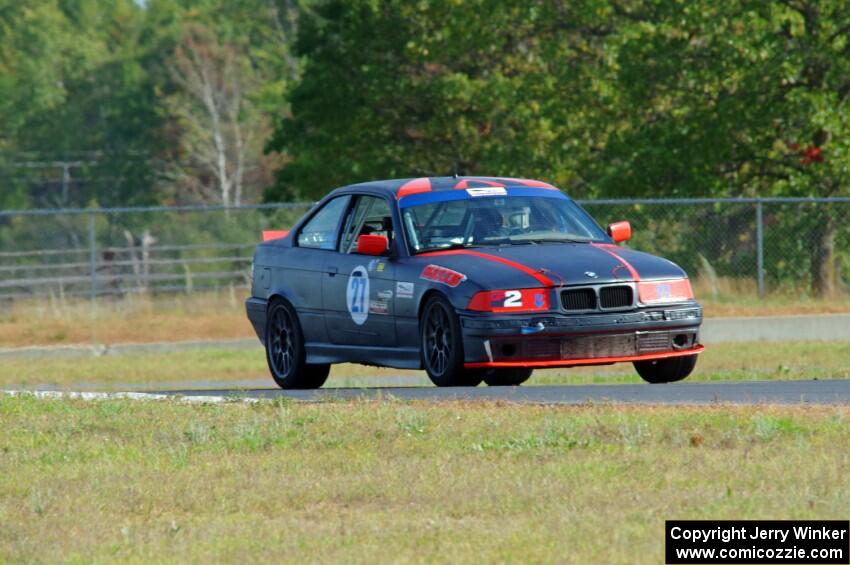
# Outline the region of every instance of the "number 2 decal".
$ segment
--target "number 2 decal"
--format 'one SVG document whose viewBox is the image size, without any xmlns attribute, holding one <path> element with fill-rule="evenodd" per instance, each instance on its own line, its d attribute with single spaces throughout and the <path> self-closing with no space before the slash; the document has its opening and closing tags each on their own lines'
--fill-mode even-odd
<svg viewBox="0 0 850 565">
<path fill-rule="evenodd" d="M 365 323 L 369 314 L 369 307 L 370 287 L 368 273 L 364 266 L 357 266 L 352 271 L 349 277 L 346 293 L 346 304 L 351 317 L 355 324 L 360 325 Z"/>
<path fill-rule="evenodd" d="M 505 296 L 503 306 L 507 308 L 516 307 L 522 307 L 522 292 L 518 290 L 510 290 L 505 292 Z"/>
</svg>

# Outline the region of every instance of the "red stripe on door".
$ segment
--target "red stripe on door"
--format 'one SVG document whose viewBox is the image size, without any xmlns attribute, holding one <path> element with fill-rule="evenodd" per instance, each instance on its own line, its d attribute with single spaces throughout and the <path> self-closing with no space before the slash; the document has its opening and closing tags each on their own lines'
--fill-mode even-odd
<svg viewBox="0 0 850 565">
<path fill-rule="evenodd" d="M 555 284 L 551 279 L 544 275 L 539 270 L 535 270 L 517 262 L 493 255 L 469 250 L 447 250 L 443 251 L 437 251 L 421 254 L 416 256 L 464 255 L 479 257 L 506 265 L 523 272 L 533 277 L 544 286 L 549 287 L 555 286 Z"/>
<path fill-rule="evenodd" d="M 593 246 L 611 255 L 621 262 L 621 263 L 629 272 L 634 282 L 638 282 L 641 280 L 639 275 L 632 265 L 616 252 L 613 250 L 619 250 L 618 246 L 610 244 L 595 244 L 594 242 Z"/>
</svg>

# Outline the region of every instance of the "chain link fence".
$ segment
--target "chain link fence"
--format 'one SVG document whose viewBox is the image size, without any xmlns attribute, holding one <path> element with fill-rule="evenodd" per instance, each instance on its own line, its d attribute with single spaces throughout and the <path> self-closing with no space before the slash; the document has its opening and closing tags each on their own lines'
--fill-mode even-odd
<svg viewBox="0 0 850 565">
<path fill-rule="evenodd" d="M 583 206 L 602 224 L 621 219 L 631 220 L 634 235 L 629 247 L 663 256 L 682 266 L 696 283 L 702 296 L 707 292 L 713 296 L 749 294 L 762 297 L 769 293 L 799 296 L 831 296 L 846 292 L 850 274 L 850 198 L 756 198 L 752 199 L 692 199 L 602 200 L 583 202 Z"/>
<path fill-rule="evenodd" d="M 252 253 L 263 229 L 287 229 L 310 208 L 309 202 L 236 207 L 191 207 L 0 211 L 0 303 L 29 298 L 82 297 L 93 300 L 115 299 L 130 294 L 186 293 L 249 286 Z M 625 218 L 633 224 L 633 236 L 630 247 L 667 257 L 689 271 L 700 295 L 788 293 L 815 295 L 843 292 L 850 277 L 850 199 L 767 198 L 763 199 L 723 199 L 600 200 L 580 202 L 602 225 Z"/>
</svg>

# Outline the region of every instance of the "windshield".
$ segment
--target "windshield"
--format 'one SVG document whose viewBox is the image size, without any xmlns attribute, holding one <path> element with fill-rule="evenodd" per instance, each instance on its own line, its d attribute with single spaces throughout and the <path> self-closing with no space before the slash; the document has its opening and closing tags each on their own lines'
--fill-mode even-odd
<svg viewBox="0 0 850 565">
<path fill-rule="evenodd" d="M 607 241 L 606 235 L 592 219 L 571 200 L 564 198 L 548 198 L 536 196 L 508 196 L 497 198 L 475 198 L 427 203 L 408 207 L 403 210 L 403 218 L 413 252 L 454 247 L 468 247 L 557 242 L 576 242 Z"/>
</svg>

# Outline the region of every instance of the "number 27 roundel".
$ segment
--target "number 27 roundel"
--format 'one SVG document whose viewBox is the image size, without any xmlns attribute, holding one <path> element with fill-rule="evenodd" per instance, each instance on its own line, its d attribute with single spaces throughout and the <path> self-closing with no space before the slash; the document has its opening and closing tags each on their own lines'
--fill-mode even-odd
<svg viewBox="0 0 850 565">
<path fill-rule="evenodd" d="M 346 295 L 346 301 L 349 312 L 354 323 L 358 325 L 364 324 L 368 318 L 370 289 L 368 273 L 364 266 L 357 266 L 352 271 L 349 277 Z"/>
</svg>

